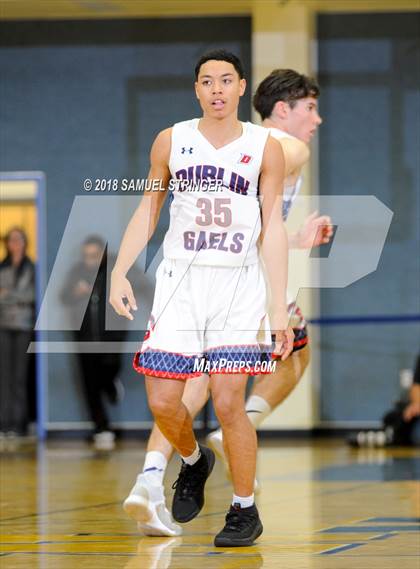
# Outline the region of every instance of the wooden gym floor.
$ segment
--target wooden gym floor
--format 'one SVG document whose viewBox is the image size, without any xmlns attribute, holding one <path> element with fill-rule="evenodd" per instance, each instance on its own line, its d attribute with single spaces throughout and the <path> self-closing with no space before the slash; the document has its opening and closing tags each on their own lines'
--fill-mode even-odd
<svg viewBox="0 0 420 569">
<path fill-rule="evenodd" d="M 184 526 L 184 535 L 179 538 L 145 538 L 137 534 L 135 524 L 122 512 L 121 501 L 129 491 L 144 457 L 144 443 L 122 442 L 113 453 L 98 453 L 82 442 L 50 442 L 37 448 L 29 446 L 3 450 L 1 457 L 1 534 L 0 565 L 2 569 L 81 569 L 85 568 L 142 569 L 317 569 L 420 569 L 420 449 L 351 450 L 341 441 L 281 441 L 260 444 L 258 474 L 263 489 L 257 500 L 265 531 L 254 547 L 248 548 L 216 549 L 213 545 L 214 534 L 221 528 L 231 495 L 230 485 L 225 479 L 222 466 L 217 464 L 208 483 L 205 508 L 198 518 Z M 171 493 L 170 486 L 177 475 L 179 461 L 173 460 L 167 474 L 167 496 Z"/>
</svg>

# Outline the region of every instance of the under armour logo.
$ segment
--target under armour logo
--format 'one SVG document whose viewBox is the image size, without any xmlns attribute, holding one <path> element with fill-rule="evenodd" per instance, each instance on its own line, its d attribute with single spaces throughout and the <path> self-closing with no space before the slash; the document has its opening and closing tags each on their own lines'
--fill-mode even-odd
<svg viewBox="0 0 420 569">
<path fill-rule="evenodd" d="M 190 154 L 194 153 L 193 152 L 193 147 L 188 148 L 184 147 L 182 147 L 181 153 L 184 154 L 187 152 Z"/>
</svg>

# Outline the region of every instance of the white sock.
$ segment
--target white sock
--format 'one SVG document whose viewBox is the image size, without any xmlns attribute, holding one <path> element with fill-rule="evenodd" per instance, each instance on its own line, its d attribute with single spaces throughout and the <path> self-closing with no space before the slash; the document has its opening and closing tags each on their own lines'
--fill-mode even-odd
<svg viewBox="0 0 420 569">
<path fill-rule="evenodd" d="M 221 441 L 223 440 L 223 434 L 221 428 L 219 428 L 211 433 L 211 436 L 216 438 Z"/>
<path fill-rule="evenodd" d="M 246 508 L 251 507 L 254 503 L 254 493 L 249 496 L 245 497 L 241 497 L 234 494 L 233 493 L 232 504 L 233 506 L 238 505 L 238 503 L 241 508 Z"/>
<path fill-rule="evenodd" d="M 201 455 L 201 452 L 198 444 L 196 441 L 196 447 L 192 454 L 186 457 L 185 457 L 181 455 L 182 460 L 187 464 L 192 466 L 193 465 L 198 461 Z"/>
<path fill-rule="evenodd" d="M 147 481 L 154 485 L 163 485 L 163 480 L 165 473 L 167 465 L 167 460 L 163 453 L 156 451 L 148 451 L 146 455 L 143 468 L 143 473 Z"/>
<path fill-rule="evenodd" d="M 245 409 L 248 417 L 256 430 L 271 412 L 271 408 L 267 401 L 261 397 L 256 395 L 251 395 L 246 402 Z"/>
</svg>

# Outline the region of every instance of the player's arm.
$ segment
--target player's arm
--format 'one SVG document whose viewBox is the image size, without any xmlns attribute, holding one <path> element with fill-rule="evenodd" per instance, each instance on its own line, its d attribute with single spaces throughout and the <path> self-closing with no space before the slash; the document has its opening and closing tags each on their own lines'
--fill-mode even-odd
<svg viewBox="0 0 420 569">
<path fill-rule="evenodd" d="M 316 210 L 307 217 L 302 225 L 296 233 L 290 234 L 288 238 L 289 248 L 295 248 L 302 249 L 316 247 L 329 242 L 333 233 L 331 218 L 325 215 L 320 216 Z M 302 141 L 296 138 L 283 138 L 279 140 L 283 150 L 285 161 L 285 179 L 289 177 L 299 176 L 302 168 L 309 159 L 310 155 L 309 147 Z"/>
<path fill-rule="evenodd" d="M 142 198 L 127 227 L 122 240 L 116 262 L 111 274 L 111 287 L 109 301 L 118 314 L 132 320 L 131 309 L 136 310 L 136 303 L 131 286 L 126 276 L 128 271 L 147 244 L 154 232 L 158 223 L 160 212 L 166 196 L 166 191 L 147 191 Z M 148 179 L 161 181 L 161 187 L 167 189 L 170 179 L 170 172 L 168 167 L 171 145 L 171 129 L 166 129 L 157 136 L 151 148 L 150 159 L 151 164 Z M 127 299 L 127 305 L 125 305 L 123 299 Z"/>
<path fill-rule="evenodd" d="M 284 177 L 284 157 L 282 149 L 278 142 L 269 137 L 266 144 L 263 157 L 259 186 L 259 190 L 261 201 L 262 228 L 261 235 L 260 253 L 264 263 L 270 289 L 274 312 L 270 314 L 272 331 L 276 336 L 276 346 L 273 354 L 281 354 L 282 360 L 287 358 L 293 348 L 293 333 L 288 324 L 288 318 L 286 298 L 288 263 L 288 240 L 282 217 L 282 192 Z"/>
<path fill-rule="evenodd" d="M 290 176 L 299 175 L 300 171 L 309 159 L 310 155 L 309 147 L 302 141 L 296 138 L 283 138 L 279 140 L 275 139 L 281 144 L 284 156 L 284 179 Z"/>
</svg>

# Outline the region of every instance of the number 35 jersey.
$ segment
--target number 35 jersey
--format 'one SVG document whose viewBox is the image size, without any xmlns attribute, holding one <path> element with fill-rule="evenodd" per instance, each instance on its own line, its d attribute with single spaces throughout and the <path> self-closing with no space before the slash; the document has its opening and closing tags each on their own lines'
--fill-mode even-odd
<svg viewBox="0 0 420 569">
<path fill-rule="evenodd" d="M 264 149 L 269 133 L 268 129 L 249 123 L 242 123 L 242 136 L 217 150 L 198 129 L 199 118 L 178 123 L 173 126 L 169 167 L 172 178 L 170 184 L 171 197 L 170 216 L 170 225 L 164 240 L 164 257 L 170 259 L 184 259 L 192 264 L 222 266 L 236 266 L 249 265 L 258 262 L 257 242 L 261 231 L 261 219 L 258 195 L 258 183 Z"/>
</svg>

